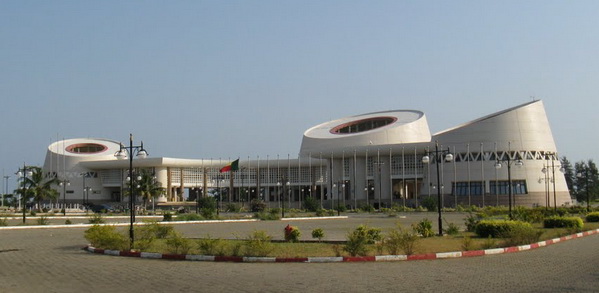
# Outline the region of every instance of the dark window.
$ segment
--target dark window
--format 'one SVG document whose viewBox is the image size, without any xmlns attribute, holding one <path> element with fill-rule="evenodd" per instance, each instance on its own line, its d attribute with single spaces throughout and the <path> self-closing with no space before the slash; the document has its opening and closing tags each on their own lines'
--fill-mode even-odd
<svg viewBox="0 0 599 293">
<path fill-rule="evenodd" d="M 481 181 L 472 181 L 470 182 L 453 182 L 452 185 L 452 194 L 455 195 L 459 196 L 478 195 L 483 195 L 484 193 L 484 183 Z"/>
<path fill-rule="evenodd" d="M 504 195 L 509 194 L 509 181 L 490 181 L 490 190 L 491 194 L 497 194 Z M 514 195 L 519 194 L 526 194 L 528 193 L 526 184 L 526 180 L 512 180 L 512 192 Z"/>
</svg>

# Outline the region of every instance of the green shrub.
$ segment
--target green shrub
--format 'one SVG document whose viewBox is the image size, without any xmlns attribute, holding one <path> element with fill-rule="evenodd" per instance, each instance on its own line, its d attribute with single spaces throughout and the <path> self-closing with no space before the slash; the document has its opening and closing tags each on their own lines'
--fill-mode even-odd
<svg viewBox="0 0 599 293">
<path fill-rule="evenodd" d="M 265 211 L 266 207 L 267 207 L 266 203 L 262 200 L 256 199 L 252 199 L 250 203 L 250 210 L 253 212 L 261 212 Z"/>
<path fill-rule="evenodd" d="M 312 230 L 311 234 L 313 239 L 318 239 L 319 243 L 325 235 L 323 229 L 319 228 L 315 228 L 317 229 Z"/>
<path fill-rule="evenodd" d="M 343 204 L 338 204 L 335 210 L 336 211 L 340 213 L 342 212 L 346 212 L 347 210 L 346 206 L 342 205 Z"/>
<path fill-rule="evenodd" d="M 116 250 L 120 250 L 124 249 L 127 245 L 127 237 L 116 230 L 115 226 L 111 226 L 107 225 L 103 226 L 98 225 L 94 225 L 88 229 L 84 232 L 84 236 L 86 240 L 88 240 L 93 247 L 107 249 Z"/>
<path fill-rule="evenodd" d="M 187 253 L 191 248 L 191 242 L 189 239 L 185 238 L 179 233 L 175 231 L 176 232 L 170 233 L 170 234 L 168 238 L 166 240 L 167 249 L 169 253 L 176 254 L 187 254 Z"/>
<path fill-rule="evenodd" d="M 538 242 L 540 237 L 544 231 L 536 229 L 529 225 L 515 225 L 509 229 L 503 232 L 500 237 L 504 238 L 503 246 L 513 246 L 529 244 L 533 243 Z"/>
<path fill-rule="evenodd" d="M 381 231 L 379 228 L 370 228 L 365 225 L 359 225 L 355 230 L 347 234 L 347 241 L 343 249 L 344 251 L 348 252 L 351 256 L 362 255 L 366 255 L 368 251 L 368 244 L 373 244 L 378 241 L 382 240 Z"/>
<path fill-rule="evenodd" d="M 336 214 L 334 210 L 320 209 L 319 208 L 316 212 L 316 216 L 320 217 L 325 216 L 334 216 Z"/>
<path fill-rule="evenodd" d="M 581 218 L 579 217 L 564 217 L 554 216 L 552 217 L 546 218 L 543 222 L 544 228 L 569 228 L 582 229 L 583 227 L 583 222 Z"/>
<path fill-rule="evenodd" d="M 545 217 L 546 209 L 544 208 L 537 208 L 531 209 L 519 206 L 513 210 L 512 214 L 513 220 L 517 220 L 532 223 L 538 223 L 542 222 Z"/>
<path fill-rule="evenodd" d="M 412 224 L 412 228 L 415 233 L 425 238 L 434 236 L 434 233 L 432 227 L 432 222 L 426 218 L 417 223 Z"/>
<path fill-rule="evenodd" d="M 475 232 L 479 237 L 483 237 L 485 238 L 489 236 L 494 237 L 492 238 L 500 237 L 516 227 L 521 226 L 528 227 L 532 227 L 530 223 L 518 221 L 504 220 L 481 220 L 475 227 Z"/>
<path fill-rule="evenodd" d="M 172 219 L 172 214 L 168 212 L 167 212 L 165 213 L 164 213 L 162 222 L 163 221 L 168 222 L 172 221 L 173 217 Z"/>
<path fill-rule="evenodd" d="M 281 218 L 280 213 L 280 209 L 269 209 L 268 212 L 262 211 L 263 212 L 258 212 L 254 214 L 254 217 L 261 220 L 278 220 Z"/>
<path fill-rule="evenodd" d="M 464 223 L 466 227 L 466 231 L 470 232 L 474 232 L 475 230 L 475 228 L 478 223 L 482 218 L 483 217 L 479 214 L 475 214 L 469 213 L 469 214 L 465 219 L 465 223 Z"/>
<path fill-rule="evenodd" d="M 227 205 L 226 203 L 225 210 L 228 212 L 236 212 L 234 213 L 240 212 L 241 208 L 241 206 L 237 204 L 233 203 L 228 203 Z"/>
<path fill-rule="evenodd" d="M 8 226 L 8 222 L 5 216 L 4 218 L 0 218 L 0 226 Z"/>
<path fill-rule="evenodd" d="M 188 214 L 181 214 L 176 216 L 177 221 L 197 221 L 204 220 L 204 219 L 200 214 L 190 213 Z"/>
<path fill-rule="evenodd" d="M 260 257 L 268 255 L 273 249 L 273 246 L 271 242 L 271 237 L 265 231 L 261 231 L 256 230 L 248 236 L 245 242 L 245 256 L 256 256 Z"/>
<path fill-rule="evenodd" d="M 409 255 L 414 254 L 418 242 L 420 238 L 417 234 L 412 232 L 403 230 L 399 225 L 398 228 L 389 232 L 389 234 L 383 239 L 383 244 L 387 250 L 391 255 L 398 255 L 400 250 L 404 252 L 404 254 Z"/>
<path fill-rule="evenodd" d="M 158 239 L 166 239 L 169 235 L 175 231 L 173 226 L 169 225 L 164 225 L 159 223 L 155 221 L 151 221 L 147 224 L 142 226 L 135 226 L 136 233 L 140 238 L 144 238 L 144 237 L 148 238 L 152 237 Z"/>
<path fill-rule="evenodd" d="M 33 210 L 30 211 L 30 216 L 36 216 L 37 213 Z"/>
<path fill-rule="evenodd" d="M 427 209 L 429 211 L 433 211 L 437 210 L 437 198 L 432 196 L 425 196 L 427 197 L 422 197 L 420 201 L 420 206 Z"/>
<path fill-rule="evenodd" d="M 445 233 L 449 235 L 455 235 L 459 234 L 460 231 L 459 226 L 453 223 L 448 223 L 450 222 L 445 221 L 447 225 L 447 228 L 444 229 Z"/>
<path fill-rule="evenodd" d="M 586 221 L 589 222 L 599 222 L 599 212 L 592 212 L 586 215 Z"/>
<path fill-rule="evenodd" d="M 414 209 L 406 206 L 395 204 L 393 204 L 392 209 L 397 212 L 412 212 L 416 210 Z"/>
<path fill-rule="evenodd" d="M 65 221 L 65 225 L 71 225 L 72 223 L 73 222 L 69 219 L 66 219 Z"/>
<path fill-rule="evenodd" d="M 101 215 L 99 214 L 94 214 L 88 218 L 88 222 L 91 224 L 100 224 L 105 223 L 105 221 Z"/>
<path fill-rule="evenodd" d="M 303 205 L 304 209 L 310 212 L 315 212 L 319 210 L 320 208 L 320 204 L 318 200 L 316 198 L 312 197 L 308 197 L 304 199 Z"/>
<path fill-rule="evenodd" d="M 198 203 L 200 208 L 200 212 L 201 216 L 205 219 L 216 219 L 217 202 L 215 198 L 211 197 L 201 197 Z"/>
<path fill-rule="evenodd" d="M 284 237 L 287 242 L 299 242 L 299 239 L 301 235 L 300 229 L 294 226 L 287 225 L 284 229 Z"/>
<path fill-rule="evenodd" d="M 371 204 L 367 204 L 365 205 L 361 205 L 359 208 L 360 210 L 364 212 L 368 212 L 371 213 L 375 211 L 374 205 L 373 207 Z"/>
<path fill-rule="evenodd" d="M 224 255 L 225 248 L 224 243 L 221 239 L 214 239 L 209 236 L 211 235 L 207 235 L 207 238 L 201 239 L 198 240 L 198 247 L 201 254 L 206 255 Z"/>
<path fill-rule="evenodd" d="M 490 249 L 495 248 L 497 247 L 497 243 L 495 239 L 493 239 L 490 235 L 485 239 L 486 240 L 482 242 L 481 247 L 483 249 Z"/>
<path fill-rule="evenodd" d="M 37 224 L 40 225 L 48 225 L 50 221 L 49 221 L 48 217 L 44 216 L 40 216 L 37 220 Z"/>
<path fill-rule="evenodd" d="M 461 243 L 461 247 L 463 251 L 467 251 L 474 250 L 474 244 L 472 238 L 468 236 L 464 236 L 466 237 L 463 237 Z"/>
</svg>

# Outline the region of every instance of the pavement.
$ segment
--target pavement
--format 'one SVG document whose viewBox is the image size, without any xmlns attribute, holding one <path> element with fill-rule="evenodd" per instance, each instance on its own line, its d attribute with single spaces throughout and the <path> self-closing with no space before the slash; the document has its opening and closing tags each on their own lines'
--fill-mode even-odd
<svg viewBox="0 0 599 293">
<path fill-rule="evenodd" d="M 0 230 L 0 292 L 247 292 L 400 292 L 599 292 L 599 273 L 596 268 L 599 263 L 599 235 L 593 235 L 523 252 L 467 258 L 405 262 L 324 263 L 320 264 L 290 263 L 232 263 L 160 260 L 109 256 L 89 253 L 80 249 L 87 244 L 83 236 L 84 228 L 73 227 L 66 229 L 36 229 Z M 397 218 L 365 216 L 351 216 L 346 219 L 314 220 L 291 220 L 259 222 L 176 225 L 176 230 L 190 237 L 204 237 L 207 233 L 214 237 L 230 238 L 234 235 L 244 236 L 255 229 L 265 230 L 273 236 L 281 234 L 284 226 L 290 224 L 298 226 L 305 234 L 317 227 L 324 229 L 328 239 L 344 238 L 345 234 L 360 223 L 385 229 L 395 226 L 398 220 L 405 225 L 425 217 L 435 222 L 436 213 L 411 213 Z M 446 214 L 449 223 L 457 221 L 464 215 Z"/>
</svg>

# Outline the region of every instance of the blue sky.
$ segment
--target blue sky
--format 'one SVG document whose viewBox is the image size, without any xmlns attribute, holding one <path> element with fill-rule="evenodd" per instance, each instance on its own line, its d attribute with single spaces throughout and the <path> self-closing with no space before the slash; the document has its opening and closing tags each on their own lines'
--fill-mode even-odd
<svg viewBox="0 0 599 293">
<path fill-rule="evenodd" d="M 237 158 L 297 155 L 303 132 L 311 126 L 344 116 L 391 109 L 414 109 L 426 112 L 431 130 L 437 132 L 488 114 L 530 101 L 532 97 L 543 100 L 560 154 L 576 161 L 597 158 L 598 135 L 597 90 L 599 83 L 599 1 L 74 1 L 0 1 L 0 168 L 12 175 L 22 163 L 42 165 L 47 145 L 59 138 L 97 137 L 125 141 L 132 132 L 137 141 L 142 140 L 152 156 L 191 158 Z"/>
</svg>

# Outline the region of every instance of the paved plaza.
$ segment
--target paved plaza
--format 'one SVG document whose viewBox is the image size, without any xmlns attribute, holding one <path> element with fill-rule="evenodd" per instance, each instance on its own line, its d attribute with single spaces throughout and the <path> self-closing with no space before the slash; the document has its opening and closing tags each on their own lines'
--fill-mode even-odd
<svg viewBox="0 0 599 293">
<path fill-rule="evenodd" d="M 296 263 L 230 263 L 158 260 L 109 256 L 88 253 L 80 249 L 86 244 L 83 234 L 84 228 L 0 230 L 0 292 L 318 292 L 569 292 L 597 292 L 599 287 L 599 250 L 599 235 L 594 235 L 524 252 L 479 257 L 426 261 L 411 261 L 383 263 L 330 263 L 318 264 Z M 407 214 L 400 218 L 352 216 L 346 219 L 233 223 L 187 224 L 176 225 L 176 229 L 190 237 L 204 237 L 207 233 L 214 237 L 234 238 L 234 234 L 243 236 L 256 229 L 268 231 L 272 235 L 282 237 L 282 228 L 288 224 L 299 226 L 306 238 L 312 228 L 322 227 L 330 240 L 344 237 L 345 233 L 361 223 L 385 229 L 395 226 L 397 219 L 405 225 L 425 217 L 435 222 L 435 213 Z M 447 221 L 461 223 L 462 214 L 447 214 Z"/>
</svg>

